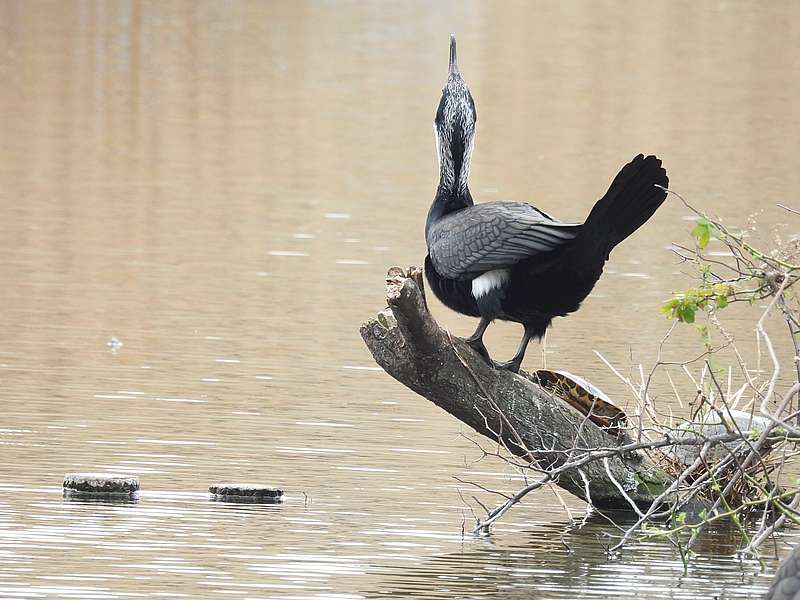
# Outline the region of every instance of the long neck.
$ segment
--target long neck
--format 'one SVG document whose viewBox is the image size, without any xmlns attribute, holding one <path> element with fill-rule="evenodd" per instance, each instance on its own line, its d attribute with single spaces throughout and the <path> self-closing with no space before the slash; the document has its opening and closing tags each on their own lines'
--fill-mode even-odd
<svg viewBox="0 0 800 600">
<path fill-rule="evenodd" d="M 469 196 L 468 185 L 472 152 L 474 147 L 474 132 L 465 131 L 460 123 L 456 123 L 449 129 L 445 129 L 440 133 L 434 124 L 434 132 L 437 145 L 437 157 L 439 162 L 440 174 L 437 196 L 446 195 L 455 197 L 462 196 Z"/>
<path fill-rule="evenodd" d="M 468 186 L 468 182 L 474 139 L 473 135 L 465 135 L 459 124 L 451 129 L 440 134 L 434 125 L 440 171 L 440 176 L 436 194 L 429 211 L 426 223 L 426 240 L 431 229 L 441 218 L 450 213 L 474 205 Z"/>
</svg>

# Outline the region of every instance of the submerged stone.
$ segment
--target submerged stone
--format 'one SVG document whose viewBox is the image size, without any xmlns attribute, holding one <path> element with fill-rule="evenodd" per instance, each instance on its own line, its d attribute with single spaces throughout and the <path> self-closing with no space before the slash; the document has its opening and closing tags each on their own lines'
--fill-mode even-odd
<svg viewBox="0 0 800 600">
<path fill-rule="evenodd" d="M 64 476 L 63 489 L 65 495 L 74 496 L 103 496 L 116 497 L 125 496 L 129 497 L 137 494 L 140 488 L 139 478 L 135 476 L 94 473 L 69 473 Z"/>
<path fill-rule="evenodd" d="M 209 491 L 212 495 L 212 499 L 223 501 L 236 502 L 281 502 L 283 497 L 283 490 L 276 488 L 259 484 L 221 483 L 209 486 Z"/>
</svg>

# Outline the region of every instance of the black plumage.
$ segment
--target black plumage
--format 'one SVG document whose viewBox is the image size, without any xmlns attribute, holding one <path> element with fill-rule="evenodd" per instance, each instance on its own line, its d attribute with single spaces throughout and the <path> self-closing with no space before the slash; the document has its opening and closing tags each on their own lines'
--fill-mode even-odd
<svg viewBox="0 0 800 600">
<path fill-rule="evenodd" d="M 797 545 L 784 560 L 774 577 L 765 598 L 768 600 L 800 600 L 800 545 Z"/>
<path fill-rule="evenodd" d="M 530 338 L 542 336 L 554 317 L 563 316 L 578 309 L 597 281 L 613 247 L 646 222 L 665 199 L 668 178 L 659 158 L 639 154 L 619 172 L 606 193 L 595 205 L 584 223 L 563 223 L 529 204 L 516 202 L 492 202 L 475 205 L 467 186 L 476 119 L 474 103 L 457 65 L 454 36 L 451 40 L 450 71 L 435 120 L 440 168 L 440 182 L 426 222 L 426 239 L 428 247 L 425 269 L 430 288 L 443 303 L 455 311 L 481 319 L 476 332 L 466 340 L 490 361 L 482 336 L 491 321 L 497 319 L 518 322 L 524 326 L 524 334 L 517 352 L 511 360 L 497 366 L 518 371 Z"/>
</svg>

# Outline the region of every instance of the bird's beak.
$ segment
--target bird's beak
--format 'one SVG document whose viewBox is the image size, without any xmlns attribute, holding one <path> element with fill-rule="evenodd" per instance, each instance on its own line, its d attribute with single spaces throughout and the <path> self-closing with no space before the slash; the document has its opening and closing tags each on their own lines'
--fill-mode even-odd
<svg viewBox="0 0 800 600">
<path fill-rule="evenodd" d="M 448 76 L 456 75 L 460 75 L 457 60 L 456 39 L 455 34 L 451 34 L 450 41 L 449 73 L 448 71 Z"/>
</svg>

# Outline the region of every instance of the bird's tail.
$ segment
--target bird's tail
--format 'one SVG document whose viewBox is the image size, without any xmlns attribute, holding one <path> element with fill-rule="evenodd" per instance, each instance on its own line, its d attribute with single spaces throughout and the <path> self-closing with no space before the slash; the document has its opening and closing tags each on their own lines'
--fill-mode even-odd
<svg viewBox="0 0 800 600">
<path fill-rule="evenodd" d="M 608 253 L 612 248 L 630 235 L 650 218 L 666 198 L 666 192 L 657 185 L 667 189 L 669 181 L 661 160 L 654 156 L 644 156 L 640 153 L 618 173 L 605 195 L 596 203 L 585 222 L 580 235 L 585 240 L 595 242 L 591 246 L 599 243 L 605 247 L 596 249 Z"/>
</svg>

